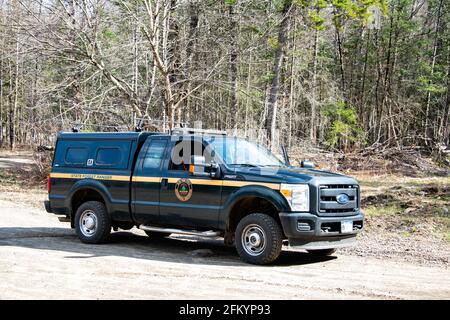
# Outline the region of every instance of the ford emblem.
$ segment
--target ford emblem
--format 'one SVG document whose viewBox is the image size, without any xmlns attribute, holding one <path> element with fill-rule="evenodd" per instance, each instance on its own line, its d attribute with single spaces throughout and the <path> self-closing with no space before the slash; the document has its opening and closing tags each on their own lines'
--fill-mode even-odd
<svg viewBox="0 0 450 320">
<path fill-rule="evenodd" d="M 343 205 L 348 203 L 350 200 L 349 196 L 347 194 L 341 193 L 343 194 L 340 194 L 336 196 L 336 200 L 338 203 Z"/>
</svg>

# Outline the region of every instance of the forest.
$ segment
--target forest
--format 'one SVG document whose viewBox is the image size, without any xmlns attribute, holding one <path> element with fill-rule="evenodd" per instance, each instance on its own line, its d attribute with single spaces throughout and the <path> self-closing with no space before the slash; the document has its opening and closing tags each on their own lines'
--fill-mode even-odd
<svg viewBox="0 0 450 320">
<path fill-rule="evenodd" d="M 299 299 L 450 299 L 450 0 L 0 0 L 0 299 L 271 299 L 284 301 Z M 263 144 L 287 165 L 268 166 L 236 161 L 227 166 L 218 161 L 221 174 L 173 170 L 163 145 L 141 156 L 123 158 L 127 172 L 86 160 L 86 167 L 69 162 L 66 152 L 64 168 L 53 160 L 58 131 L 143 131 L 164 132 L 183 127 L 219 130 Z M 144 215 L 154 216 L 155 227 L 163 227 L 166 221 L 178 228 L 189 219 L 201 221 L 201 211 L 209 211 L 207 220 L 225 225 L 239 245 L 251 237 L 264 247 L 282 232 L 280 260 L 266 268 L 242 263 L 228 240 L 217 237 L 202 238 L 206 234 L 217 235 L 216 229 L 206 225 L 182 234 L 169 235 L 174 229 L 163 229 L 162 238 L 138 228 L 129 229 L 140 206 Z M 331 239 L 348 239 L 363 226 L 355 245 L 324 256 L 305 251 L 303 238 L 290 242 L 281 221 L 282 215 L 293 222 L 292 231 L 301 229 L 318 240 L 316 249 L 328 248 Z M 92 223 L 81 216 L 94 214 L 114 220 L 111 243 L 97 246 L 80 243 L 73 226 Z M 265 197 L 276 193 L 279 205 L 303 193 L 304 197 L 295 204 L 312 204 L 305 212 L 286 210 Z M 321 203 L 357 204 L 353 212 L 338 208 L 319 213 Z M 239 238 L 238 225 L 255 215 L 261 219 L 242 228 L 256 232 Z M 202 157 L 188 159 L 189 169 L 218 167 L 211 161 L 212 151 L 204 165 L 195 165 Z M 180 181 L 189 182 L 189 197 L 178 198 Z M 45 210 L 53 208 L 49 200 L 65 203 L 58 216 Z M 116 221 L 109 202 L 117 203 L 122 217 Z M 146 160 L 159 162 L 151 172 L 144 168 Z M 236 213 L 226 222 L 220 219 L 231 216 L 231 196 Z M 231 154 L 243 155 L 246 149 L 237 147 Z M 144 144 L 132 149 L 146 152 Z M 110 224 L 98 222 L 99 230 Z M 258 153 L 249 148 L 252 160 Z M 341 195 L 350 202 L 337 202 Z M 74 154 L 84 153 L 74 146 Z"/>
<path fill-rule="evenodd" d="M 85 130 L 131 130 L 143 119 L 145 130 L 162 131 L 183 125 L 225 130 L 249 137 L 253 136 L 273 146 L 283 143 L 289 147 L 306 144 L 335 151 L 346 152 L 368 148 L 415 148 L 426 154 L 437 154 L 449 145 L 450 65 L 450 0 L 114 0 L 0 0 L 0 146 L 7 148 L 51 144 L 58 130 L 69 130 L 78 123 Z"/>
</svg>

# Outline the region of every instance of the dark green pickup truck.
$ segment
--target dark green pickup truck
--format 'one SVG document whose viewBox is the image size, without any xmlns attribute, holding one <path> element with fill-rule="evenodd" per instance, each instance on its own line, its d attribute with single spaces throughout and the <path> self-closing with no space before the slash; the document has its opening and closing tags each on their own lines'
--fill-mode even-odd
<svg viewBox="0 0 450 320">
<path fill-rule="evenodd" d="M 275 261 L 280 254 L 283 242 L 319 255 L 330 255 L 337 248 L 350 245 L 355 242 L 356 234 L 363 229 L 363 215 L 360 210 L 360 190 L 356 181 L 350 177 L 303 167 L 293 167 L 280 160 L 264 147 L 242 139 L 205 131 L 199 132 L 179 129 L 170 134 L 143 132 L 89 133 L 62 132 L 58 134 L 52 168 L 48 181 L 49 200 L 45 202 L 46 211 L 63 216 L 61 220 L 69 221 L 82 241 L 88 243 L 101 243 L 107 241 L 111 230 L 138 228 L 155 238 L 167 236 L 173 233 L 195 235 L 205 237 L 223 237 L 227 245 L 235 245 L 241 258 L 248 263 L 265 264 Z"/>
</svg>

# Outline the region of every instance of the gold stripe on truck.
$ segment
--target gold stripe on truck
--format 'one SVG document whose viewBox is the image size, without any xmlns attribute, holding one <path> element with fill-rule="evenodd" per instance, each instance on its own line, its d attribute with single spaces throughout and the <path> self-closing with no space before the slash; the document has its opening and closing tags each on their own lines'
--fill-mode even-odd
<svg viewBox="0 0 450 320">
<path fill-rule="evenodd" d="M 280 188 L 280 184 L 274 183 L 269 183 L 250 181 L 238 181 L 228 180 L 224 180 L 223 182 L 223 186 L 236 187 L 250 186 L 251 185 L 264 186 L 272 189 L 279 190 Z"/>
<path fill-rule="evenodd" d="M 269 183 L 250 181 L 242 181 L 224 180 L 220 180 L 198 179 L 193 179 L 189 179 L 193 185 L 207 185 L 216 186 L 239 187 L 248 186 L 252 185 L 263 186 L 273 189 L 278 190 L 280 189 L 280 184 L 273 183 Z M 180 178 L 168 178 L 168 183 L 177 183 Z"/>
<path fill-rule="evenodd" d="M 158 183 L 161 182 L 162 178 L 160 177 L 153 177 L 137 176 L 133 176 L 132 179 L 133 182 L 154 182 Z"/>
<path fill-rule="evenodd" d="M 193 185 L 205 185 L 216 186 L 237 187 L 252 186 L 250 185 L 260 186 L 264 186 L 276 190 L 280 190 L 280 184 L 274 183 L 269 183 L 250 181 L 217 180 L 201 179 L 189 179 Z M 75 179 L 90 179 L 101 180 L 124 181 L 129 181 L 129 176 L 113 175 L 89 174 L 60 173 L 59 173 L 50 173 L 50 178 Z M 158 177 L 133 176 L 132 179 L 133 182 L 147 182 L 160 183 L 163 178 Z M 177 183 L 180 178 L 164 178 L 168 179 L 168 183 Z"/>
<path fill-rule="evenodd" d="M 223 180 L 218 180 L 200 179 L 193 179 L 189 178 L 189 179 L 193 185 L 205 185 L 218 186 L 222 186 Z M 180 178 L 166 178 L 168 179 L 168 183 L 172 183 L 171 184 L 177 183 Z"/>
<path fill-rule="evenodd" d="M 53 178 L 74 179 L 89 179 L 102 180 L 123 181 L 129 181 L 130 177 L 128 176 L 118 175 L 114 175 L 92 174 L 84 174 L 64 173 L 50 173 L 50 177 Z"/>
</svg>

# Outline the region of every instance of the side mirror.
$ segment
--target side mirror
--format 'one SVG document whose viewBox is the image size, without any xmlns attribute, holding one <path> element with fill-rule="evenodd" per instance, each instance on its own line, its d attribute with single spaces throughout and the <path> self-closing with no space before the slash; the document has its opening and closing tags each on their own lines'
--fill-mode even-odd
<svg viewBox="0 0 450 320">
<path fill-rule="evenodd" d="M 206 164 L 205 157 L 201 156 L 197 156 L 193 155 L 195 156 L 191 156 L 191 161 L 189 167 L 189 172 L 191 175 L 198 176 L 207 176 L 206 169 L 207 165 Z"/>
<path fill-rule="evenodd" d="M 306 168 L 314 168 L 315 166 L 313 162 L 308 160 L 305 160 L 301 161 L 301 167 Z"/>
<path fill-rule="evenodd" d="M 210 170 L 210 174 L 212 178 L 219 178 L 221 176 L 221 172 L 220 167 L 217 163 L 213 162 L 211 164 Z"/>
</svg>

